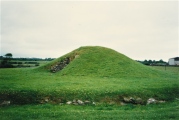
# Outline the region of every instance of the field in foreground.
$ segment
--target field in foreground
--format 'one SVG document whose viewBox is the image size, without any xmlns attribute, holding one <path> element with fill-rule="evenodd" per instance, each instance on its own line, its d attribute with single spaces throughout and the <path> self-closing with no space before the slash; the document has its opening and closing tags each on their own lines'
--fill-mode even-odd
<svg viewBox="0 0 179 120">
<path fill-rule="evenodd" d="M 147 99 L 152 97 L 159 100 L 171 101 L 179 97 L 178 94 L 179 90 L 178 75 L 174 73 L 170 73 L 164 72 L 162 76 L 150 78 L 131 78 L 133 77 L 125 78 L 117 78 L 99 77 L 77 76 L 62 76 L 58 74 L 54 74 L 49 72 L 38 72 L 33 69 L 28 69 L 22 68 L 24 69 L 0 69 L 1 74 L 0 78 L 1 80 L 0 89 L 0 93 L 1 97 L 0 102 L 3 100 L 10 100 L 14 104 L 23 104 L 40 103 L 41 99 L 48 97 L 51 101 L 55 101 L 55 99 L 60 99 L 64 102 L 75 99 L 88 100 L 98 102 L 119 102 L 121 99 L 121 97 L 139 97 L 146 101 Z"/>
<path fill-rule="evenodd" d="M 3 119 L 63 119 L 126 119 L 178 119 L 178 112 L 179 84 L 178 80 L 179 76 L 176 72 L 163 71 L 152 67 L 148 67 L 136 62 L 125 56 L 107 48 L 95 47 L 84 47 L 76 50 L 49 63 L 38 68 L 32 68 L 0 69 L 0 104 L 4 101 L 9 101 L 11 102 L 10 106 L 5 106 L 0 108 L 0 113 Z M 96 103 L 96 105 L 83 105 L 85 106 L 66 105 L 66 102 L 76 100 L 86 101 L 85 100 Z M 51 67 L 58 66 L 62 64 L 67 57 L 72 61 L 60 71 L 51 72 Z M 142 104 L 124 103 L 127 105 L 122 106 L 121 102 L 124 102 L 124 98 L 133 98 L 135 99 L 140 98 Z M 163 103 L 152 105 L 146 105 L 146 103 L 149 98 L 153 98 L 157 100 L 166 101 Z"/>
<path fill-rule="evenodd" d="M 0 108 L 0 112 L 1 120 L 25 120 L 23 119 L 29 120 L 33 119 L 42 120 L 56 120 L 54 119 L 61 120 L 100 120 L 109 120 L 109 119 L 113 120 L 117 120 L 121 119 L 124 120 L 128 119 L 133 120 L 172 120 L 176 119 L 177 120 L 179 119 L 179 101 L 176 101 L 172 102 L 154 105 L 140 106 L 132 105 L 120 106 L 103 104 L 96 106 L 81 106 L 61 105 L 52 105 L 52 104 L 34 105 L 12 106 Z"/>
</svg>

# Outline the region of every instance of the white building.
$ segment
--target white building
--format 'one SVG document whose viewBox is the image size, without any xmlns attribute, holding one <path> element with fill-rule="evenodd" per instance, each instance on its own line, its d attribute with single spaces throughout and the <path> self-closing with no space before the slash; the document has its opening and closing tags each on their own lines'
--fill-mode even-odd
<svg viewBox="0 0 179 120">
<path fill-rule="evenodd" d="M 179 65 L 179 57 L 174 57 L 176 58 L 170 58 L 168 63 L 170 64 L 168 65 Z"/>
</svg>

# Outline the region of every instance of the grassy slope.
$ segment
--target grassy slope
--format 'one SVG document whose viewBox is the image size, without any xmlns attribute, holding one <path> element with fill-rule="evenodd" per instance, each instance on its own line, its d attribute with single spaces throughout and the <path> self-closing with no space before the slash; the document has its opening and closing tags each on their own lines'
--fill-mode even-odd
<svg viewBox="0 0 179 120">
<path fill-rule="evenodd" d="M 80 56 L 70 62 L 70 63 L 66 68 L 59 72 L 60 75 L 85 76 L 106 77 L 119 78 L 130 77 L 134 78 L 139 77 L 146 78 L 153 77 L 151 78 L 157 77 L 163 73 L 149 68 L 131 59 L 126 56 L 111 49 L 97 46 L 96 47 L 92 47 L 88 46 L 90 47 L 81 47 L 75 50 L 70 53 L 65 55 L 42 67 L 40 67 L 40 70 L 44 68 L 48 70 L 50 66 L 63 59 L 66 57 L 74 58 L 75 54 Z"/>
<path fill-rule="evenodd" d="M 1 76 L 0 77 L 1 82 L 0 87 L 0 94 L 13 101 L 16 101 L 13 103 L 22 102 L 26 103 L 33 102 L 40 97 L 51 96 L 53 99 L 58 98 L 62 98 L 66 100 L 80 99 L 85 100 L 87 99 L 97 101 L 103 101 L 109 98 L 112 99 L 119 99 L 119 96 L 137 96 L 146 99 L 150 97 L 154 97 L 158 99 L 172 100 L 178 96 L 179 89 L 178 76 L 177 74 L 168 73 L 144 66 L 117 52 L 107 48 L 99 47 L 81 47 L 62 57 L 53 61 L 48 64 L 37 69 L 0 69 Z M 78 53 L 79 57 L 73 60 L 66 68 L 59 72 L 54 74 L 49 72 L 49 67 L 53 64 L 59 61 L 67 56 L 72 57 Z M 7 93 L 10 96 L 6 96 Z"/>
<path fill-rule="evenodd" d="M 54 96 L 64 97 L 67 99 L 79 98 L 84 99 L 100 99 L 100 97 L 110 96 L 123 95 L 130 95 L 134 96 L 135 95 L 143 97 L 154 97 L 152 96 L 158 97 L 161 99 L 172 99 L 177 96 L 178 80 L 176 75 L 174 76 L 163 77 L 153 79 L 147 78 L 105 78 L 88 77 L 80 76 L 82 77 L 66 76 L 60 76 L 59 74 L 55 74 L 40 72 L 35 72 L 31 69 L 4 69 L 0 72 L 4 74 L 0 76 L 1 81 L 0 88 L 0 93 L 6 93 L 8 92 L 13 93 L 17 92 L 28 96 L 31 93 L 51 95 Z M 10 70 L 13 74 L 9 75 Z"/>
</svg>

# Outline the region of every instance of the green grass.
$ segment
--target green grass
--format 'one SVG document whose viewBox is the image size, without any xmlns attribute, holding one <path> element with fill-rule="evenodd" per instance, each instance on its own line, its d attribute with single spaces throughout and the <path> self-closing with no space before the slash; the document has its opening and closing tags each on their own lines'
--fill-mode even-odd
<svg viewBox="0 0 179 120">
<path fill-rule="evenodd" d="M 130 105 L 123 106 L 111 105 L 107 105 L 87 106 L 81 106 L 61 105 L 54 105 L 50 104 L 34 105 L 14 106 L 4 107 L 0 108 L 0 112 L 1 120 L 30 120 L 34 119 L 41 120 L 89 120 L 110 120 L 108 119 L 117 120 L 121 119 L 123 120 L 127 120 L 125 119 L 132 120 L 170 120 L 179 119 L 179 105 L 178 107 L 179 101 L 174 101 L 176 102 L 153 105 L 142 106 Z"/>
<path fill-rule="evenodd" d="M 81 76 L 100 77 L 120 78 L 128 77 L 127 78 L 131 77 L 132 78 L 147 78 L 151 77 L 152 78 L 160 76 L 163 73 L 151 68 L 151 69 L 133 60 L 126 56 L 111 49 L 97 46 L 98 47 L 81 47 L 47 64 L 39 68 L 39 70 L 44 70 L 49 71 L 51 65 L 55 65 L 66 57 L 68 57 L 72 60 L 68 66 L 64 69 L 61 71 L 57 73 L 61 75 L 74 76 Z M 75 58 L 75 55 L 79 55 L 79 57 Z"/>
<path fill-rule="evenodd" d="M 149 66 L 151 67 L 159 70 L 168 72 L 175 73 L 179 74 L 179 66 Z"/>
<path fill-rule="evenodd" d="M 11 98 L 8 98 L 13 100 L 15 96 L 23 96 L 23 102 L 26 97 L 31 96 L 29 99 L 34 99 L 37 97 L 42 97 L 49 96 L 62 98 L 66 100 L 71 99 L 69 100 L 78 99 L 84 99 L 82 100 L 88 99 L 98 101 L 106 97 L 110 97 L 115 98 L 118 96 L 137 96 L 146 99 L 150 97 L 155 97 L 158 99 L 171 100 L 177 97 L 179 92 L 178 87 L 178 77 L 176 74 L 166 75 L 162 77 L 154 78 L 127 78 L 129 79 L 123 78 L 107 78 L 99 77 L 73 76 L 62 76 L 59 74 L 55 74 L 47 72 L 37 72 L 32 69 L 28 69 L 22 68 L 24 69 L 1 69 L 0 71 L 1 73 L 0 80 L 1 78 L 0 91 L 1 96 L 5 94 L 11 94 Z M 19 100 L 18 98 L 15 99 Z M 16 102 L 18 101 L 13 101 Z"/>
<path fill-rule="evenodd" d="M 165 119 L 174 119 L 178 118 L 177 111 L 178 108 L 176 99 L 179 98 L 179 74 L 175 72 L 159 70 L 153 67 L 148 67 L 136 62 L 122 54 L 110 49 L 101 47 L 81 47 L 55 60 L 37 68 L 20 68 L 0 69 L 0 104 L 4 100 L 11 100 L 11 106 L 1 107 L 0 109 L 0 113 L 3 119 L 21 119 L 25 118 L 30 119 L 83 119 L 115 119 L 119 118 L 124 119 Z M 123 97 L 139 97 L 146 101 L 147 99 L 152 97 L 158 100 L 165 100 L 166 104 L 143 106 L 139 105 L 135 106 L 130 104 L 126 106 L 119 106 L 119 103 Z M 88 106 L 58 105 L 57 99 L 60 99 L 63 103 L 69 100 L 77 99 L 94 101 L 99 104 L 96 106 Z M 50 66 L 56 64 L 66 57 L 70 57 L 71 61 L 63 70 L 56 73 L 50 73 Z M 49 98 L 51 104 L 47 104 L 39 105 L 39 102 L 46 97 Z M 75 55 L 79 55 L 80 56 L 74 59 Z M 17 106 L 15 105 L 27 104 L 22 106 Z"/>
</svg>

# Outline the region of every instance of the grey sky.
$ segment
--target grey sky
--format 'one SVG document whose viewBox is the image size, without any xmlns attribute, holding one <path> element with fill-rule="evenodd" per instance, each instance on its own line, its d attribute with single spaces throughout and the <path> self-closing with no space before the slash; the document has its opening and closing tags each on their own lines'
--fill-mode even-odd
<svg viewBox="0 0 179 120">
<path fill-rule="evenodd" d="M 40 57 L 44 58 L 49 57 L 59 57 L 81 46 L 102 46 L 114 49 L 115 50 L 126 55 L 131 58 L 136 60 L 153 59 L 157 60 L 162 59 L 167 61 L 169 57 L 174 57 L 179 55 L 178 24 L 178 1 L 112 1 L 114 2 L 106 1 L 95 1 L 89 2 L 85 1 L 1 1 L 1 48 L 0 53 L 3 55 L 10 52 L 16 57 Z"/>
</svg>

